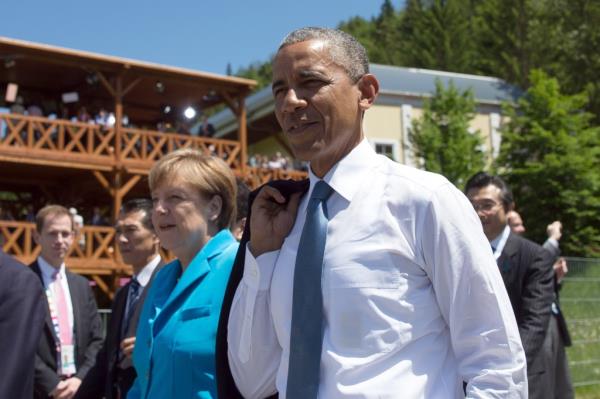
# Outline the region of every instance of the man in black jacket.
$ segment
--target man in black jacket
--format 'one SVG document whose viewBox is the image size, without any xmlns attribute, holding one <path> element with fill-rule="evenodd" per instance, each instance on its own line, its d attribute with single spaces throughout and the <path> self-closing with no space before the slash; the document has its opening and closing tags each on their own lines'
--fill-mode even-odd
<svg viewBox="0 0 600 399">
<path fill-rule="evenodd" d="M 466 185 L 465 192 L 481 220 L 484 232 L 490 243 L 508 293 L 515 315 L 526 356 L 529 391 L 529 399 L 553 398 L 554 394 L 550 382 L 552 377 L 548 371 L 543 346 L 550 320 L 551 306 L 554 297 L 552 259 L 549 253 L 537 244 L 511 232 L 510 227 L 507 223 L 507 215 L 513 204 L 512 195 L 508 187 L 501 178 L 481 172 L 470 178 Z"/>
<path fill-rule="evenodd" d="M 131 360 L 131 356 L 135 343 L 135 333 L 143 303 L 152 279 L 163 263 L 159 254 L 159 241 L 154 231 L 151 219 L 152 203 L 149 199 L 132 199 L 123 204 L 116 226 L 116 239 L 124 262 L 133 267 L 133 278 L 115 294 L 111 315 L 104 344 L 98 353 L 95 364 L 87 375 L 77 393 L 76 398 L 87 399 L 104 398 L 108 399 L 124 398 L 136 377 L 136 373 Z"/>
<path fill-rule="evenodd" d="M 43 307 L 44 293 L 38 278 L 25 266 L 3 252 L 0 247 L 0 351 L 2 358 L 0 365 L 0 398 L 30 398 L 33 394 L 34 368 L 35 355 L 44 322 L 45 311 Z"/>
<path fill-rule="evenodd" d="M 39 343 L 35 363 L 35 389 L 34 398 L 46 399 L 52 397 L 56 399 L 70 399 L 78 389 L 83 379 L 94 363 L 96 354 L 101 345 L 102 339 L 101 322 L 94 297 L 87 279 L 66 270 L 64 260 L 73 242 L 74 234 L 72 217 L 66 208 L 56 205 L 50 205 L 41 209 L 36 216 L 36 230 L 33 237 L 41 249 L 40 255 L 30 266 L 42 282 L 46 292 L 43 302 L 46 309 L 46 318 L 42 336 Z"/>
</svg>

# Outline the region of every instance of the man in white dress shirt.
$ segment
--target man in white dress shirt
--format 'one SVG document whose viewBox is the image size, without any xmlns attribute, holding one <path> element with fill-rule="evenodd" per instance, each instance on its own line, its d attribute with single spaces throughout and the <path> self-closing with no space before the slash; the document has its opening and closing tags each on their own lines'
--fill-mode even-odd
<svg viewBox="0 0 600 399">
<path fill-rule="evenodd" d="M 252 204 L 249 228 L 237 259 L 246 259 L 240 283 L 230 281 L 235 297 L 225 303 L 221 319 L 228 316 L 228 326 L 219 331 L 227 334 L 227 367 L 221 369 L 222 353 L 217 345 L 219 395 L 223 397 L 261 398 L 276 394 L 283 398 L 301 397 L 289 387 L 295 365 L 290 360 L 292 352 L 295 274 L 306 272 L 297 266 L 312 253 L 297 251 L 307 215 L 307 205 L 317 183 L 323 181 L 334 190 L 325 201 L 326 237 L 322 263 L 321 288 L 323 328 L 319 351 L 317 390 L 309 397 L 332 398 L 464 398 L 463 381 L 469 398 L 497 397 L 526 398 L 527 389 L 525 358 L 510 303 L 477 216 L 464 195 L 443 177 L 403 166 L 375 153 L 364 137 L 362 127 L 363 116 L 375 100 L 379 89 L 377 78 L 369 72 L 365 49 L 352 37 L 334 29 L 302 28 L 286 36 L 273 61 L 273 89 L 276 116 L 297 158 L 310 162 L 309 175 L 310 185 L 291 195 L 279 185 L 263 187 Z M 226 370 L 232 374 L 235 387 L 227 387 Z"/>
</svg>

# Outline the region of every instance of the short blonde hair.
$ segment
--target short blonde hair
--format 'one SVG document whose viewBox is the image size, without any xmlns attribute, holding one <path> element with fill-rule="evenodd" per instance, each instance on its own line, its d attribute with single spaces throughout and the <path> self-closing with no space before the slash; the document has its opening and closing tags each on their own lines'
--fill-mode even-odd
<svg viewBox="0 0 600 399">
<path fill-rule="evenodd" d="M 50 204 L 45 206 L 36 213 L 35 220 L 36 228 L 37 232 L 41 234 L 43 230 L 47 217 L 52 216 L 52 217 L 63 216 L 68 216 L 71 222 L 72 230 L 74 230 L 73 216 L 66 207 L 59 205 Z"/>
<path fill-rule="evenodd" d="M 197 150 L 186 148 L 177 150 L 160 159 L 151 169 L 149 175 L 149 187 L 152 191 L 166 182 L 179 178 L 197 190 L 204 197 L 209 199 L 217 194 L 222 200 L 221 212 L 217 220 L 218 229 L 230 228 L 234 222 L 237 191 L 235 176 L 229 166 L 222 160 L 214 156 L 206 155 Z"/>
</svg>

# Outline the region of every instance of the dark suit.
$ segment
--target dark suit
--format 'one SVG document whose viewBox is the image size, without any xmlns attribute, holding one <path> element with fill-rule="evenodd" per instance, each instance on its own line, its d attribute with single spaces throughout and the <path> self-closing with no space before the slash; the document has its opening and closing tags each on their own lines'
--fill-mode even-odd
<svg viewBox="0 0 600 399">
<path fill-rule="evenodd" d="M 549 375 L 546 371 L 545 357 L 542 349 L 550 321 L 551 305 L 554 297 L 553 284 L 553 260 L 550 254 L 539 245 L 517 235 L 510 233 L 502 252 L 497 261 L 514 311 L 527 361 L 527 368 L 529 384 L 529 399 L 549 398 Z"/>
<path fill-rule="evenodd" d="M 236 386 L 229 365 L 227 351 L 228 320 L 233 300 L 237 287 L 242 279 L 244 268 L 246 246 L 250 239 L 250 223 L 246 223 L 244 231 L 239 248 L 229 280 L 222 305 L 220 318 L 217 332 L 216 353 L 216 373 L 218 397 L 221 398 L 234 399 L 243 398 Z M 309 188 L 309 180 L 297 181 L 288 180 L 286 181 L 274 181 L 267 184 L 278 189 L 286 199 L 292 194 L 296 192 L 306 192 Z M 250 193 L 247 220 L 251 219 L 251 205 L 255 197 L 262 187 Z M 270 398 L 278 398 L 277 394 Z"/>
<path fill-rule="evenodd" d="M 149 282 L 140 295 L 130 322 L 124 335 L 121 334 L 122 324 L 124 320 L 128 294 L 131 281 L 118 290 L 113 301 L 111 314 L 104 343 L 97 355 L 95 363 L 86 376 L 75 396 L 78 399 L 99 399 L 103 397 L 110 399 L 118 398 L 118 391 L 124 398 L 126 393 L 131 387 L 136 377 L 136 373 L 130 358 L 123 357 L 119 362 L 119 350 L 121 341 L 126 337 L 134 337 L 136 331 L 143 303 L 156 272 L 163 266 L 162 260 L 155 269 Z"/>
<path fill-rule="evenodd" d="M 557 280 L 556 275 L 554 275 L 554 288 L 555 296 L 552 308 L 552 316 L 550 322 L 549 330 L 544 345 L 544 350 L 546 354 L 546 361 L 551 371 L 551 383 L 554 390 L 554 394 L 553 398 L 560 399 L 570 399 L 574 398 L 574 394 L 565 346 L 571 346 L 572 342 L 565 318 L 560 307 L 559 293 L 561 285 Z M 551 244 L 548 239 L 543 246 L 552 256 L 553 260 L 556 261 L 560 254 L 560 250 L 558 246 Z"/>
<path fill-rule="evenodd" d="M 83 380 L 94 363 L 96 355 L 102 343 L 102 327 L 95 300 L 87 279 L 66 270 L 66 276 L 72 303 L 73 312 L 75 355 L 75 364 L 78 372 L 73 376 Z M 57 359 L 56 344 L 58 340 L 51 318 L 46 297 L 44 297 L 46 320 L 37 351 L 35 366 L 35 391 L 34 398 L 47 398 L 52 391 L 57 386 L 61 379 L 57 371 L 58 365 Z M 36 259 L 30 266 L 43 283 L 42 273 Z"/>
<path fill-rule="evenodd" d="M 45 314 L 43 305 L 44 293 L 42 286 L 34 274 L 25 266 L 0 250 L 0 353 L 2 357 L 0 364 L 0 398 L 32 398 L 33 392 L 35 355 L 43 327 Z"/>
</svg>

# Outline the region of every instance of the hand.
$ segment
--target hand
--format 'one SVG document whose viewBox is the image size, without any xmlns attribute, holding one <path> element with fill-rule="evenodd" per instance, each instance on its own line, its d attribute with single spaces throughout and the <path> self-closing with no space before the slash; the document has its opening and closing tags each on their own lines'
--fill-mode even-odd
<svg viewBox="0 0 600 399">
<path fill-rule="evenodd" d="M 554 222 L 548 225 L 547 228 L 547 233 L 549 238 L 553 238 L 557 241 L 559 241 L 562 235 L 562 223 L 559 221 L 554 221 Z"/>
<path fill-rule="evenodd" d="M 131 337 L 123 339 L 120 346 L 123 353 L 126 357 L 130 358 L 134 349 L 136 339 L 135 335 L 134 337 Z"/>
<path fill-rule="evenodd" d="M 74 396 L 82 382 L 78 377 L 72 377 L 65 380 L 59 382 L 56 388 L 51 392 L 51 396 L 55 399 L 70 399 Z"/>
<path fill-rule="evenodd" d="M 253 255 L 257 257 L 264 253 L 280 249 L 285 238 L 289 233 L 294 223 L 298 208 L 299 201 L 302 195 L 300 192 L 292 194 L 287 202 L 282 194 L 276 189 L 266 185 L 258 194 L 252 205 L 250 224 L 251 238 L 249 245 L 250 250 Z"/>
<path fill-rule="evenodd" d="M 567 263 L 565 258 L 561 257 L 557 259 L 557 260 L 553 266 L 553 268 L 557 278 L 557 280 L 559 283 L 568 272 L 568 268 Z"/>
</svg>

